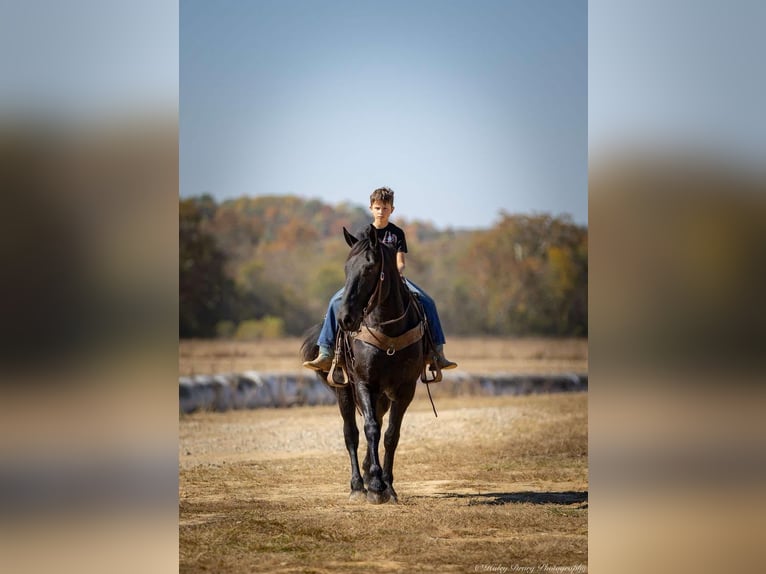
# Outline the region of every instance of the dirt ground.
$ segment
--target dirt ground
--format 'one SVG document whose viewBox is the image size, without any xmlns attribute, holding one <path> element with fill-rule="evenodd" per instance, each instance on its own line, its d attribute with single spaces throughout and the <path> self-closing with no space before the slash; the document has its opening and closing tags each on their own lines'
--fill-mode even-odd
<svg viewBox="0 0 766 574">
<path fill-rule="evenodd" d="M 179 423 L 180 572 L 276 572 L 281 573 L 382 572 L 587 572 L 588 479 L 587 458 L 587 392 L 516 397 L 439 397 L 438 385 L 431 386 L 439 417 L 435 418 L 422 384 L 405 418 L 394 471 L 399 504 L 374 505 L 348 501 L 350 472 L 337 406 L 202 413 L 182 416 Z"/>
</svg>

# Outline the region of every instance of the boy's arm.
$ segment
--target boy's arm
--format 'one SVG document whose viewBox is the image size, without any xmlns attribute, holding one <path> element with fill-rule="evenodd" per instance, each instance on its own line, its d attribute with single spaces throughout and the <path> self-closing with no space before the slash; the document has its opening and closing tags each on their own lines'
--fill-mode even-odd
<svg viewBox="0 0 766 574">
<path fill-rule="evenodd" d="M 403 275 L 406 264 L 405 259 L 405 253 L 400 251 L 401 252 L 397 252 L 397 265 L 399 272 Z"/>
</svg>

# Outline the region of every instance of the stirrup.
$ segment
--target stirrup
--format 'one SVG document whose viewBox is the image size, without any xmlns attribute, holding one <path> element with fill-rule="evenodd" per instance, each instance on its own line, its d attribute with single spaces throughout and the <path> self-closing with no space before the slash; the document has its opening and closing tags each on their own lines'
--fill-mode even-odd
<svg viewBox="0 0 766 574">
<path fill-rule="evenodd" d="M 424 364 L 423 370 L 421 374 L 421 382 L 426 383 L 430 383 L 441 382 L 443 378 L 442 374 L 442 370 L 438 364 L 438 356 L 433 354 L 430 365 L 428 363 Z M 429 379 L 428 375 L 428 371 L 430 371 L 433 378 Z"/>
<path fill-rule="evenodd" d="M 341 388 L 346 387 L 350 383 L 345 362 L 343 361 L 340 347 L 338 347 L 335 354 L 329 371 L 327 377 L 327 384 L 334 388 Z M 344 383 L 337 383 L 334 379 L 334 373 L 338 368 L 342 371 Z"/>
</svg>

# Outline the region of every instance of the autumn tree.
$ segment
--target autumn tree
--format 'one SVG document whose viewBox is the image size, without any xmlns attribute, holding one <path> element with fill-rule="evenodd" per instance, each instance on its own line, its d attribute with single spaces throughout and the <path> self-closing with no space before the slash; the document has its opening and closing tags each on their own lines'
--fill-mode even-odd
<svg viewBox="0 0 766 574">
<path fill-rule="evenodd" d="M 482 322 L 489 334 L 511 334 L 515 335 L 538 334 L 552 335 L 583 334 L 587 333 L 587 250 L 585 229 L 575 225 L 567 218 L 555 218 L 549 215 L 511 215 L 503 213 L 499 223 L 489 230 L 476 232 L 471 245 L 461 263 L 462 270 L 472 278 L 473 286 L 472 295 L 483 301 L 485 310 Z"/>
<path fill-rule="evenodd" d="M 349 251 L 342 234 L 343 227 L 353 230 L 370 221 L 366 208 L 349 204 L 330 206 L 318 200 L 275 196 L 243 197 L 218 204 L 208 196 L 181 201 L 181 336 L 212 336 L 218 320 L 221 335 L 261 329 L 263 321 L 279 322 L 286 335 L 297 335 L 324 315 L 329 297 L 344 284 L 343 265 Z M 428 223 L 402 219 L 393 221 L 406 230 L 409 249 L 406 273 L 409 278 L 426 290 L 436 301 L 445 330 L 451 335 L 587 335 L 587 281 L 588 261 L 587 228 L 575 224 L 567 217 L 555 217 L 546 214 L 516 215 L 501 213 L 498 222 L 489 229 L 467 230 L 441 230 Z"/>
<path fill-rule="evenodd" d="M 232 284 L 223 271 L 227 258 L 218 247 L 214 236 L 201 229 L 202 214 L 199 204 L 193 200 L 181 200 L 179 207 L 179 337 L 211 337 L 215 335 L 215 327 L 224 314 L 227 295 L 232 294 Z"/>
</svg>

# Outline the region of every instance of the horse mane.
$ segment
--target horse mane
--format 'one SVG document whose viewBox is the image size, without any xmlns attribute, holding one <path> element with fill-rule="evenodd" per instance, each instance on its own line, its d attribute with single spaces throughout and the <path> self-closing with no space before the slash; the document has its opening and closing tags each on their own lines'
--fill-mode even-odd
<svg viewBox="0 0 766 574">
<path fill-rule="evenodd" d="M 365 237 L 358 240 L 351 248 L 347 257 L 347 260 L 363 251 L 364 251 L 370 248 L 370 242 L 369 238 Z"/>
<path fill-rule="evenodd" d="M 383 253 L 383 266 L 385 270 L 387 265 L 392 268 L 395 277 L 401 277 L 394 257 L 388 257 L 394 255 L 393 247 L 379 241 L 378 245 L 382 248 L 381 253 Z M 367 237 L 363 237 L 356 242 L 351 248 L 347 258 L 347 260 L 369 249 L 372 250 L 370 239 Z"/>
</svg>

